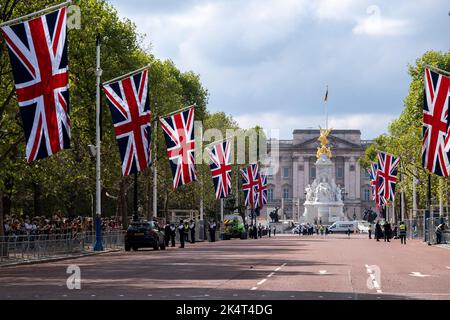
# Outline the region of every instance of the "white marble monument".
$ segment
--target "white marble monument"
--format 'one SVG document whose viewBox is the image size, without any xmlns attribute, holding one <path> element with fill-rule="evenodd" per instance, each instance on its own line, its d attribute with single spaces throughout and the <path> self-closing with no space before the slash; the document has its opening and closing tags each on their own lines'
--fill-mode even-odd
<svg viewBox="0 0 450 320">
<path fill-rule="evenodd" d="M 311 185 L 309 185 L 305 188 L 306 194 L 306 200 L 304 204 L 303 222 L 314 223 L 330 224 L 336 221 L 345 220 L 343 209 L 344 204 L 342 200 L 342 191 L 340 186 L 336 185 L 332 172 L 331 151 L 327 146 L 327 137 L 331 130 L 332 129 L 322 130 L 319 140 L 323 144 L 318 149 L 317 153 L 316 170 L 316 178 Z"/>
</svg>

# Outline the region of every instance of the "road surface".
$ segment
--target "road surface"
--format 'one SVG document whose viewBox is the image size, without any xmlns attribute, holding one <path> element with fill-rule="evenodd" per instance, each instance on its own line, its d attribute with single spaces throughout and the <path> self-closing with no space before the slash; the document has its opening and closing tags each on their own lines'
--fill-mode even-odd
<svg viewBox="0 0 450 320">
<path fill-rule="evenodd" d="M 0 268 L 0 300 L 21 299 L 171 299 L 194 300 L 222 299 L 363 299 L 450 299 L 450 249 L 431 247 L 418 240 L 401 245 L 398 239 L 387 243 L 370 240 L 364 235 L 352 235 L 349 240 L 346 235 L 310 236 L 278 235 L 271 238 L 196 243 L 187 245 L 186 249 L 170 248 L 164 251 L 142 250 L 135 252 L 118 252 L 42 264 Z M 81 289 L 68 289 L 67 280 L 70 275 L 66 272 L 69 265 L 78 265 L 81 273 Z"/>
</svg>

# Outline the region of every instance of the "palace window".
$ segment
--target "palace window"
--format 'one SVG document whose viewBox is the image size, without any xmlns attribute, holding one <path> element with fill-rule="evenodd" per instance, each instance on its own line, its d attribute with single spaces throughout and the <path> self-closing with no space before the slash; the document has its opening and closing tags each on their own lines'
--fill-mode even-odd
<svg viewBox="0 0 450 320">
<path fill-rule="evenodd" d="M 338 179 L 342 179 L 344 175 L 344 171 L 343 167 L 337 167 L 336 172 L 336 178 Z"/>
<path fill-rule="evenodd" d="M 289 197 L 289 188 L 284 188 L 283 191 L 283 197 L 284 199 L 288 199 Z"/>
<path fill-rule="evenodd" d="M 283 170 L 283 178 L 285 179 L 289 178 L 289 169 L 288 167 L 284 167 Z"/>
<path fill-rule="evenodd" d="M 268 191 L 268 202 L 273 202 L 273 189 L 269 188 Z"/>
<path fill-rule="evenodd" d="M 315 167 L 311 167 L 310 170 L 310 178 L 315 179 L 316 177 L 316 169 Z"/>
<path fill-rule="evenodd" d="M 369 189 L 364 189 L 364 201 L 370 201 L 371 199 L 371 193 Z"/>
</svg>

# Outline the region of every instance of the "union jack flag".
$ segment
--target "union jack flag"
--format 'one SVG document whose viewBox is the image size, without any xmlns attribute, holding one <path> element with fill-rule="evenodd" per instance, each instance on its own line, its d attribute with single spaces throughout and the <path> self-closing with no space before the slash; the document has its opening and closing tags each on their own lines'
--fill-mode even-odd
<svg viewBox="0 0 450 320">
<path fill-rule="evenodd" d="M 245 194 L 245 206 L 249 206 L 252 210 L 256 207 L 257 193 L 257 189 L 259 177 L 258 170 L 258 164 L 252 164 L 247 167 L 241 170 L 243 186 L 244 196 Z"/>
<path fill-rule="evenodd" d="M 24 129 L 26 144 L 26 157 L 28 162 L 47 157 L 53 155 L 61 150 L 70 148 L 69 92 L 66 29 L 66 6 L 58 10 L 18 24 L 2 27 L 2 32 L 8 47 L 19 107 Z"/>
<path fill-rule="evenodd" d="M 216 195 L 216 199 L 226 198 L 231 192 L 231 178 L 230 143 L 229 141 L 225 141 L 214 145 L 212 149 L 208 149 L 210 156 L 211 161 L 210 165 L 211 173 L 215 190 Z"/>
<path fill-rule="evenodd" d="M 372 162 L 369 171 L 369 175 L 371 184 L 372 194 L 372 200 L 376 200 L 377 179 L 377 175 L 378 167 L 376 163 Z"/>
<path fill-rule="evenodd" d="M 440 176 L 448 177 L 450 169 L 450 153 L 449 155 L 450 143 L 448 133 L 449 129 L 448 120 L 449 105 L 450 101 L 450 78 L 425 68 L 425 77 L 424 81 L 425 85 L 423 111 L 423 129 L 422 152 L 422 161 L 423 167 Z M 447 149 L 445 145 L 447 141 Z"/>
<path fill-rule="evenodd" d="M 193 106 L 186 110 L 165 118 L 160 118 L 160 122 L 164 133 L 167 148 L 167 152 L 173 176 L 173 189 L 177 188 L 181 186 L 197 180 L 197 176 L 195 166 L 195 151 L 194 128 L 194 108 Z"/>
<path fill-rule="evenodd" d="M 385 203 L 389 200 L 392 201 L 395 199 L 395 190 L 397 179 L 398 165 L 400 158 L 396 157 L 384 152 L 378 152 L 378 189 L 379 187 L 378 193 L 382 202 Z"/>
<path fill-rule="evenodd" d="M 262 209 L 265 204 L 267 204 L 268 200 L 267 202 L 268 197 L 267 195 L 268 191 L 267 180 L 267 174 L 259 172 L 258 176 L 256 190 L 256 201 L 258 208 Z"/>
<path fill-rule="evenodd" d="M 131 174 L 145 170 L 151 164 L 151 124 L 150 107 L 148 99 L 148 70 L 145 69 L 126 78 L 103 86 L 111 113 L 122 162 L 122 172 L 123 176 L 127 176 Z"/>
</svg>

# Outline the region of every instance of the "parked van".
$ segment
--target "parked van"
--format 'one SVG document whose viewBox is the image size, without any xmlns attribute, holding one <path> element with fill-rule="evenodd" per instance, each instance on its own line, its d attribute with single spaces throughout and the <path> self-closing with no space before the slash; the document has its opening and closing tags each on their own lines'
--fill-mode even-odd
<svg viewBox="0 0 450 320">
<path fill-rule="evenodd" d="M 335 222 L 328 228 L 331 234 L 332 233 L 347 232 L 349 227 L 352 232 L 367 233 L 369 229 L 370 223 L 364 220 L 356 220 L 354 221 L 339 221 Z"/>
<path fill-rule="evenodd" d="M 349 228 L 352 233 L 356 231 L 355 230 L 357 227 L 359 223 L 358 221 L 337 221 L 332 224 L 332 225 L 328 227 L 329 232 L 332 233 L 347 232 Z"/>
</svg>

